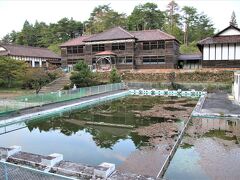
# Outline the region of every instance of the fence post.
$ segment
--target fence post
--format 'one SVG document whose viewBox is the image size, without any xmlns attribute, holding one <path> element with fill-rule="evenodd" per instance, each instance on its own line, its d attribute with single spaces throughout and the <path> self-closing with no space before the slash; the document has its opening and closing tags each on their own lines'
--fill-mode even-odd
<svg viewBox="0 0 240 180">
<path fill-rule="evenodd" d="M 3 162 L 4 166 L 4 176 L 5 180 L 8 180 L 7 165 L 4 163 Z"/>
</svg>

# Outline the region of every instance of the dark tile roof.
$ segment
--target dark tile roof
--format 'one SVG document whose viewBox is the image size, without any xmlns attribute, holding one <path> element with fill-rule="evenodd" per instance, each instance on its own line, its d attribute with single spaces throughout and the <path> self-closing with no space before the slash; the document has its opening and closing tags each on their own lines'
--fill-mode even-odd
<svg viewBox="0 0 240 180">
<path fill-rule="evenodd" d="M 19 56 L 32 57 L 49 58 L 56 59 L 60 59 L 61 57 L 55 53 L 50 50 L 46 48 L 42 48 L 36 47 L 26 46 L 11 44 L 0 44 L 0 46 L 6 49 L 7 50 L 7 54 L 5 55 Z"/>
<path fill-rule="evenodd" d="M 178 56 L 178 60 L 201 60 L 202 59 L 202 55 L 200 54 L 182 54 Z"/>
<path fill-rule="evenodd" d="M 139 41 L 145 41 L 162 40 L 175 40 L 177 39 L 173 36 L 164 32 L 159 30 L 160 29 L 154 29 L 156 30 L 151 30 L 135 31 L 131 31 L 130 33 L 134 35 L 138 40 Z"/>
<path fill-rule="evenodd" d="M 84 45 L 85 43 L 83 41 L 88 38 L 92 37 L 94 35 L 82 35 L 84 36 L 80 36 L 76 38 L 68 40 L 68 41 L 60 45 L 60 47 L 75 46 L 80 45 Z"/>
<path fill-rule="evenodd" d="M 202 40 L 198 42 L 199 45 L 210 44 L 225 43 L 240 43 L 240 35 L 233 35 L 229 36 L 219 36 L 209 37 Z"/>
<path fill-rule="evenodd" d="M 113 28 L 98 34 L 81 36 L 70 40 L 60 45 L 60 47 L 75 46 L 80 45 L 84 45 L 86 41 L 87 42 L 114 40 L 129 39 L 135 39 L 138 41 L 145 41 L 164 40 L 175 40 L 177 41 L 175 37 L 171 35 L 157 29 L 155 30 L 134 31 L 129 32 L 120 27 L 116 27 L 114 28 Z"/>
<path fill-rule="evenodd" d="M 226 43 L 239 43 L 240 41 L 240 35 L 220 35 L 224 32 L 230 29 L 234 29 L 240 32 L 240 29 L 232 25 L 229 25 L 229 26 L 216 34 L 214 36 L 205 38 L 205 39 L 199 41 L 197 45 L 200 46 L 205 44 L 209 44 Z"/>
<path fill-rule="evenodd" d="M 120 27 L 114 27 L 116 28 L 112 28 L 108 30 L 98 34 L 96 34 L 86 39 L 84 39 L 85 42 L 100 41 L 112 40 L 127 39 L 135 39 L 134 35 L 133 35 L 127 31 Z"/>
</svg>

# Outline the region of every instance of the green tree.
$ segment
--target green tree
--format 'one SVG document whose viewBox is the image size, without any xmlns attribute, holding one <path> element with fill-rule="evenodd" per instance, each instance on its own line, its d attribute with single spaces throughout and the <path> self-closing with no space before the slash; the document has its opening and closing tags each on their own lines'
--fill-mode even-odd
<svg viewBox="0 0 240 180">
<path fill-rule="evenodd" d="M 238 27 L 237 21 L 236 18 L 235 12 L 233 11 L 231 16 L 230 25 L 232 25 L 236 27 Z"/>
<path fill-rule="evenodd" d="M 181 44 L 180 47 L 180 52 L 184 54 L 187 54 L 200 53 L 199 48 L 198 50 L 197 43 L 194 41 L 190 43 L 189 44 L 188 46 L 184 44 Z"/>
<path fill-rule="evenodd" d="M 153 3 L 145 3 L 145 4 L 136 6 L 131 14 L 128 18 L 128 29 L 131 30 L 138 30 L 157 29 L 162 29 L 165 19 L 164 13 L 158 9 L 158 8 L 157 4 Z"/>
<path fill-rule="evenodd" d="M 113 68 L 110 73 L 110 78 L 109 76 L 110 80 L 110 83 L 120 83 L 121 81 L 121 77 L 118 73 L 116 69 L 117 68 Z"/>
<path fill-rule="evenodd" d="M 77 64 L 74 67 L 74 71 L 72 73 L 70 77 L 71 82 L 77 86 L 78 87 L 85 87 L 93 85 L 94 80 L 94 76 L 93 74 L 86 63 L 82 60 L 79 60 Z"/>
<path fill-rule="evenodd" d="M 193 7 L 185 6 L 182 9 L 183 13 L 184 27 L 184 44 L 187 45 L 188 45 L 189 41 L 189 34 L 191 34 L 191 29 L 196 21 L 197 17 L 197 9 Z"/>
<path fill-rule="evenodd" d="M 24 80 L 24 87 L 27 88 L 35 89 L 36 94 L 38 94 L 42 87 L 47 84 L 51 81 L 50 77 L 47 72 L 47 71 L 42 68 L 28 68 L 28 70 L 26 72 Z"/>
<path fill-rule="evenodd" d="M 183 32 L 181 28 L 182 25 L 181 20 L 180 12 L 180 8 L 176 2 L 175 1 L 171 1 L 167 6 L 167 8 L 165 12 L 166 16 L 166 20 L 164 26 L 164 31 L 174 36 L 181 42 L 183 41 Z"/>
<path fill-rule="evenodd" d="M 189 42 L 198 41 L 201 39 L 205 38 L 208 36 L 209 36 L 213 35 L 215 29 L 214 26 L 210 20 L 206 15 L 202 13 L 200 14 L 198 13 L 196 8 L 192 7 L 184 6 L 182 9 L 183 13 L 183 17 L 182 18 L 184 26 L 184 43 L 187 47 L 189 44 Z"/>
<path fill-rule="evenodd" d="M 36 36 L 35 34 L 33 25 L 31 24 L 26 20 L 24 23 L 23 28 L 19 35 L 17 40 L 18 42 L 18 44 L 24 45 L 35 46 L 36 42 Z"/>
<path fill-rule="evenodd" d="M 95 7 L 88 20 L 89 21 L 84 22 L 85 26 L 85 30 L 87 34 L 89 34 L 98 33 L 116 26 L 126 26 L 126 15 L 123 13 L 119 13 L 115 11 L 108 5 L 101 5 L 96 7 Z"/>
<path fill-rule="evenodd" d="M 8 88 L 12 87 L 13 82 L 19 80 L 20 80 L 24 77 L 24 73 L 25 73 L 27 67 L 25 62 L 23 61 L 15 60 L 11 58 L 3 56 L 0 56 L 0 79 L 2 79 L 3 84 L 5 84 Z"/>
<path fill-rule="evenodd" d="M 52 44 L 47 48 L 50 50 L 54 52 L 59 55 L 61 54 L 61 51 L 59 47 L 60 43 L 56 43 L 58 44 Z"/>
<path fill-rule="evenodd" d="M 7 34 L 2 38 L 1 42 L 4 43 L 8 44 L 9 43 L 15 43 L 17 39 L 18 33 L 16 31 L 12 31 L 12 32 Z"/>
</svg>

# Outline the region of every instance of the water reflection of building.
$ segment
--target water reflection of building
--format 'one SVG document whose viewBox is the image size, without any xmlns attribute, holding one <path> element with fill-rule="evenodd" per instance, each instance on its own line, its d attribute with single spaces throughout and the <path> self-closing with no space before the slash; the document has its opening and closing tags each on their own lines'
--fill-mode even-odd
<svg viewBox="0 0 240 180">
<path fill-rule="evenodd" d="M 201 119 L 193 119 L 192 121 L 194 126 L 196 126 L 199 132 L 200 131 L 201 133 L 205 133 L 209 131 L 210 130 L 218 130 L 231 131 L 235 133 L 233 134 L 237 134 L 240 135 L 240 124 L 239 120 L 227 119 L 215 119 L 203 118 Z"/>
<path fill-rule="evenodd" d="M 239 104 L 240 102 L 240 72 L 235 72 L 234 75 L 234 83 L 232 91 L 234 98 Z"/>
</svg>

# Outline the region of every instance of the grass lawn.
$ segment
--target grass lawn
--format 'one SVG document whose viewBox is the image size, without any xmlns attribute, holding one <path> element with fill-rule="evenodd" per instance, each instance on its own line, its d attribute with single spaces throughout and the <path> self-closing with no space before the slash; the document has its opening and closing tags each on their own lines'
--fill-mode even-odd
<svg viewBox="0 0 240 180">
<path fill-rule="evenodd" d="M 34 90 L 27 90 L 19 88 L 0 88 L 0 99 L 7 98 L 13 98 L 17 96 L 27 95 L 34 94 Z"/>
</svg>

